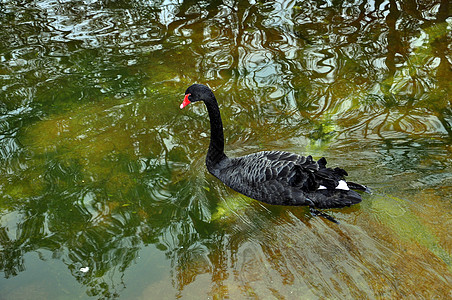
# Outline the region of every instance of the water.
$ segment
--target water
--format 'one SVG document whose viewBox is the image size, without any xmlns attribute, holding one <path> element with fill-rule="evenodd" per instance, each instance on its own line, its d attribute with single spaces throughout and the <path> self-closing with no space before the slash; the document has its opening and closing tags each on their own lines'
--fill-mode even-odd
<svg viewBox="0 0 452 300">
<path fill-rule="evenodd" d="M 114 299 L 295 298 L 312 299 L 451 298 L 452 274 L 451 210 L 452 178 L 452 115 L 451 56 L 452 20 L 448 1 L 436 1 L 305 1 L 265 2 L 39 1 L 30 3 L 7 1 L 0 2 L 0 247 L 0 299 Z M 339 221 L 339 225 L 311 215 L 306 208 L 270 206 L 240 196 L 207 173 L 203 161 L 209 141 L 208 119 L 203 104 L 193 104 L 181 111 L 179 107 L 186 87 L 195 82 L 209 84 L 216 93 L 224 121 L 227 153 L 232 156 L 263 150 L 281 150 L 326 157 L 330 165 L 340 165 L 349 171 L 349 179 L 371 186 L 373 195 L 363 195 L 363 203 L 350 208 L 325 210 Z"/>
</svg>

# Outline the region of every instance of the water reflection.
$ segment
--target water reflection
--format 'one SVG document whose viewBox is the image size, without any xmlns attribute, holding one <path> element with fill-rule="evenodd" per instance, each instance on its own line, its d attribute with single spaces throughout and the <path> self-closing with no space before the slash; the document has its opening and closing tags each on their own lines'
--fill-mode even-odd
<svg viewBox="0 0 452 300">
<path fill-rule="evenodd" d="M 26 256 L 34 252 L 51 266 L 62 262 L 66 271 L 87 290 L 85 294 L 99 298 L 146 298 L 150 294 L 165 298 L 192 296 L 276 298 L 361 298 L 447 295 L 452 278 L 447 215 L 451 189 L 451 76 L 451 62 L 448 57 L 452 26 L 447 1 L 389 1 L 360 1 L 353 5 L 345 1 L 259 2 L 249 1 L 184 2 L 92 1 L 87 3 L 43 1 L 20 5 L 13 2 L 0 4 L 0 37 L 4 42 L 0 47 L 0 202 L 1 206 L 0 267 L 4 275 L 0 286 L 11 299 L 17 286 L 26 286 L 19 298 L 33 291 L 19 276 L 30 271 Z M 262 149 L 287 150 L 327 157 L 332 164 L 340 164 L 377 191 L 358 207 L 331 211 L 341 227 L 310 216 L 305 209 L 266 206 L 233 193 L 205 172 L 204 157 L 208 142 L 208 122 L 203 106 L 195 106 L 181 113 L 177 105 L 185 88 L 193 82 L 209 83 L 217 94 L 225 121 L 228 152 L 235 156 Z M 59 298 L 62 292 L 54 287 L 42 290 L 43 298 Z M 163 252 L 169 265 L 142 257 Z M 62 289 L 76 294 L 72 282 L 64 282 Z M 40 271 L 51 283 L 57 275 Z M 144 271 L 131 271 L 144 261 Z M 142 281 L 135 291 L 126 288 Z"/>
</svg>

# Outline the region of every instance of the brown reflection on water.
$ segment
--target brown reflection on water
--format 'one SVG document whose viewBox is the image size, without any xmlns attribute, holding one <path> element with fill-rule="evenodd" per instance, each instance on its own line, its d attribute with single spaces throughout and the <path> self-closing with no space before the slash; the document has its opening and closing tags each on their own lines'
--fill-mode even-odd
<svg viewBox="0 0 452 300">
<path fill-rule="evenodd" d="M 285 298 L 304 298 L 313 299 L 321 297 L 354 299 L 381 297 L 385 298 L 416 297 L 429 298 L 450 293 L 450 269 L 443 260 L 450 262 L 450 246 L 443 225 L 433 226 L 424 223 L 411 227 L 413 223 L 425 220 L 444 222 L 444 216 L 439 215 L 439 210 L 448 206 L 439 199 L 426 192 L 418 196 L 423 199 L 429 199 L 429 209 L 424 210 L 414 207 L 415 216 L 411 215 L 413 208 L 399 203 L 403 208 L 398 211 L 377 206 L 369 211 L 364 207 L 337 212 L 343 223 L 339 226 L 319 219 L 307 220 L 296 216 L 304 213 L 299 209 L 287 210 L 269 207 L 255 207 L 253 212 L 248 211 L 228 227 L 226 223 L 228 234 L 216 242 L 215 250 L 203 255 L 194 255 L 178 269 L 178 289 L 182 298 L 208 294 L 212 297 L 239 297 L 264 298 L 268 297 Z M 370 200 L 379 201 L 378 197 L 374 197 Z M 437 235 L 436 230 L 444 232 Z"/>
</svg>

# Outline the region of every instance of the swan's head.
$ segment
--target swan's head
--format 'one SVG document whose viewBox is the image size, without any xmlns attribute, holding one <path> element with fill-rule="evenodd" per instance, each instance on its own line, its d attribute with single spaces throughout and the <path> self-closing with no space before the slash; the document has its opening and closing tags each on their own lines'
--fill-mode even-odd
<svg viewBox="0 0 452 300">
<path fill-rule="evenodd" d="M 209 101 L 215 99 L 214 95 L 211 89 L 208 87 L 204 85 L 200 84 L 192 84 L 185 92 L 185 96 L 184 100 L 180 106 L 181 110 L 183 108 L 192 102 L 203 101 Z"/>
</svg>

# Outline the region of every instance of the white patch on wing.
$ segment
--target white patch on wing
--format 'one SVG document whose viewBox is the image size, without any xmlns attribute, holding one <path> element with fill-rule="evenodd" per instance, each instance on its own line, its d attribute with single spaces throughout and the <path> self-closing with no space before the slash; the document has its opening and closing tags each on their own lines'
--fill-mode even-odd
<svg viewBox="0 0 452 300">
<path fill-rule="evenodd" d="M 346 182 L 344 181 L 346 180 L 340 180 L 338 186 L 336 186 L 336 189 L 347 190 L 349 190 L 349 188 Z"/>
<path fill-rule="evenodd" d="M 322 185 L 321 184 L 317 190 L 319 190 L 328 189 L 324 186 Z"/>
</svg>

